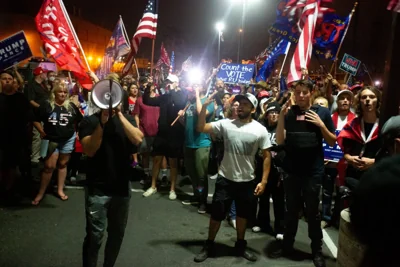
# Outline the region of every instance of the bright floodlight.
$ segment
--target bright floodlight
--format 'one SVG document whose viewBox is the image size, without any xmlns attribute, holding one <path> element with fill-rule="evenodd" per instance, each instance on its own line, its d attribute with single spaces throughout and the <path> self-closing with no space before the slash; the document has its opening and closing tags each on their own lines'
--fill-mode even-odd
<svg viewBox="0 0 400 267">
<path fill-rule="evenodd" d="M 222 32 L 223 31 L 225 26 L 223 22 L 219 22 L 216 24 L 216 28 L 218 32 Z"/>
<path fill-rule="evenodd" d="M 189 80 L 191 84 L 200 84 L 202 81 L 204 77 L 204 74 L 202 70 L 198 68 L 194 68 L 189 71 Z"/>
<path fill-rule="evenodd" d="M 380 86 L 381 85 L 381 81 L 375 81 L 375 86 Z"/>
</svg>

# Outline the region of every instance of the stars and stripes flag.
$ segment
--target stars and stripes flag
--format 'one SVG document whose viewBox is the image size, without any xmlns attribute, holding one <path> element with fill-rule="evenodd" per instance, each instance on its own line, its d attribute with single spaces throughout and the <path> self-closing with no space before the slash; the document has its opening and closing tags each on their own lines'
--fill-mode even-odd
<svg viewBox="0 0 400 267">
<path fill-rule="evenodd" d="M 266 60 L 267 57 L 278 44 L 281 40 L 281 38 L 277 38 L 274 42 L 258 55 L 257 54 L 256 59 L 255 57 L 257 63 L 261 62 L 262 61 Z"/>
<path fill-rule="evenodd" d="M 175 70 L 175 58 L 174 51 L 172 51 L 170 63 L 170 68 L 169 73 L 172 74 Z"/>
<path fill-rule="evenodd" d="M 192 55 L 188 57 L 182 64 L 182 71 L 189 71 L 192 66 Z"/>
<path fill-rule="evenodd" d="M 171 63 L 170 62 L 170 61 L 167 50 L 165 48 L 163 43 L 162 42 L 161 47 L 160 57 L 155 67 L 155 69 L 159 69 L 162 65 L 163 64 L 167 65 L 169 67 Z"/>
<path fill-rule="evenodd" d="M 387 9 L 389 10 L 393 10 L 392 11 L 400 13 L 400 0 L 391 0 L 391 2 L 389 4 Z"/>
<path fill-rule="evenodd" d="M 302 78 L 302 69 L 307 69 L 307 67 L 312 55 L 313 43 L 313 38 L 316 24 L 318 17 L 321 13 L 320 7 L 321 1 L 326 2 L 332 2 L 329 0 L 291 0 L 286 6 L 289 16 L 295 16 L 300 13 L 298 20 L 298 26 L 303 28 L 295 51 L 291 62 L 290 67 L 288 78 L 288 82 L 289 84 Z M 328 11 L 328 9 L 324 7 L 324 11 Z"/>
<path fill-rule="evenodd" d="M 134 35 L 131 42 L 131 51 L 129 55 L 126 63 L 122 71 L 123 76 L 127 75 L 132 66 L 134 62 L 134 58 L 137 53 L 142 38 L 156 39 L 156 35 L 158 16 L 158 0 L 149 0 L 145 10 L 142 18 L 140 21 L 135 34 Z"/>
</svg>

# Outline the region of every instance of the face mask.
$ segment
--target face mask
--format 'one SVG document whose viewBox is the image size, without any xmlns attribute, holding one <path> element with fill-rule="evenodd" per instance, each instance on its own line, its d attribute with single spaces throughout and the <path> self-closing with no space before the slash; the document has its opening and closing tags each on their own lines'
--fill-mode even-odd
<svg viewBox="0 0 400 267">
<path fill-rule="evenodd" d="M 48 78 L 52 83 L 55 79 L 55 77 L 52 77 Z"/>
</svg>

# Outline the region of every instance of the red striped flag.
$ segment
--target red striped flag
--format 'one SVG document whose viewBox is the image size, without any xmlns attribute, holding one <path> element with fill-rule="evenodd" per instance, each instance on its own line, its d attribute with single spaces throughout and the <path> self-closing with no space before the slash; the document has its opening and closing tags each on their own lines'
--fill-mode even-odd
<svg viewBox="0 0 400 267">
<path fill-rule="evenodd" d="M 129 55 L 126 63 L 122 71 L 123 76 L 127 75 L 132 66 L 134 62 L 134 58 L 137 53 L 142 38 L 146 38 L 155 39 L 156 35 L 158 16 L 158 0 L 149 0 L 145 10 L 143 16 L 138 25 L 137 30 L 132 39 L 131 44 L 131 51 Z"/>
<path fill-rule="evenodd" d="M 389 4 L 387 9 L 389 10 L 393 10 L 392 11 L 400 13 L 400 0 L 391 0 L 391 2 Z"/>
</svg>

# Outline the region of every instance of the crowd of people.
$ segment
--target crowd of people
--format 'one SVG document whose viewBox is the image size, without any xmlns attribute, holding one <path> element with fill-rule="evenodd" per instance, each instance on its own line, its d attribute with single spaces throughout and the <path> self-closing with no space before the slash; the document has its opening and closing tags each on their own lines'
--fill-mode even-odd
<svg viewBox="0 0 400 267">
<path fill-rule="evenodd" d="M 249 224 L 254 232 L 265 232 L 276 237 L 279 246 L 269 257 L 292 257 L 300 213 L 307 220 L 314 266 L 326 266 L 322 252 L 322 228 L 339 225 L 339 212 L 346 206 L 338 189 L 342 186 L 356 192 L 363 175 L 375 165 L 378 158 L 396 153 L 399 149 L 399 119 L 391 120 L 384 135 L 380 134 L 379 124 L 381 93 L 377 88 L 360 84 L 350 87 L 337 81 L 329 74 L 324 78 L 300 80 L 284 91 L 278 78 L 241 87 L 241 91 L 235 94 L 231 88 L 213 75 L 210 79 L 191 82 L 171 73 L 162 85 L 155 84 L 150 76 L 135 79 L 131 76 L 121 78 L 115 73 L 106 77 L 119 83 L 124 92 L 122 102 L 112 112 L 95 108 L 89 96 L 89 92 L 76 83 L 73 87 L 66 77 L 39 67 L 33 70 L 34 80 L 25 83 L 16 69 L 12 72 L 1 72 L 0 123 L 5 130 L 0 131 L 1 198 L 5 201 L 13 200 L 21 185 L 17 177 L 31 177 L 31 168 L 43 161 L 43 168 L 40 174 L 40 188 L 31 203 L 36 206 L 42 201 L 55 170 L 57 169 L 57 196 L 63 201 L 69 200 L 63 189 L 66 179 L 75 180 L 81 155 L 86 154 L 86 203 L 87 235 L 84 243 L 83 258 L 84 266 L 95 266 L 108 220 L 108 237 L 105 255 L 105 266 L 114 266 L 122 242 L 128 217 L 130 191 L 131 169 L 143 168 L 144 174 L 140 182 L 145 187 L 144 198 L 157 194 L 158 186 L 170 186 L 169 200 L 177 200 L 176 190 L 179 171 L 184 169 L 192 181 L 193 195 L 181 203 L 185 205 L 196 205 L 200 214 L 210 212 L 209 234 L 203 248 L 194 260 L 200 263 L 215 253 L 214 242 L 222 221 L 228 217 L 229 222 L 237 231 L 236 253 L 252 262 L 258 258 L 248 249 L 245 237 L 246 228 Z M 324 159 L 323 142 L 334 147 L 337 141 L 345 155 L 339 162 Z M 209 175 L 217 181 L 211 206 L 207 206 Z M 273 201 L 274 221 L 271 226 L 270 209 L 270 197 Z M 99 81 L 94 73 L 89 73 L 95 83 Z M 322 189 L 322 209 L 318 208 Z"/>
</svg>

